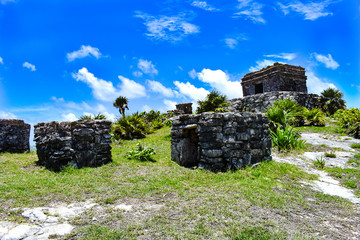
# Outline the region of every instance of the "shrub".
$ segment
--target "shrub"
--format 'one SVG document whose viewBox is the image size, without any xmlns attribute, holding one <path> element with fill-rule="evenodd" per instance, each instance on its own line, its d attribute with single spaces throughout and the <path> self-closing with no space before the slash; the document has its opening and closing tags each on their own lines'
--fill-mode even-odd
<svg viewBox="0 0 360 240">
<path fill-rule="evenodd" d="M 227 98 L 225 95 L 221 95 L 220 93 L 216 91 L 211 91 L 213 92 L 209 93 L 204 101 L 198 101 L 199 106 L 196 111 L 199 115 L 199 113 L 208 112 L 213 112 L 217 109 L 220 108 L 224 108 L 229 106 L 229 103 L 227 103 Z"/>
<path fill-rule="evenodd" d="M 325 154 L 325 157 L 333 158 L 336 158 L 336 154 L 332 152 L 325 152 L 324 156 Z"/>
<path fill-rule="evenodd" d="M 346 183 L 345 181 L 345 185 L 349 188 L 357 188 L 357 184 L 355 182 L 351 181 L 347 181 Z"/>
<path fill-rule="evenodd" d="M 98 115 L 83 115 L 78 119 L 83 120 L 105 120 L 107 119 L 106 116 L 100 113 L 96 114 Z"/>
<path fill-rule="evenodd" d="M 273 105 L 267 110 L 266 115 L 269 119 L 271 122 L 271 128 L 274 132 L 279 125 L 282 129 L 283 128 L 287 125 L 295 126 L 302 125 L 304 117 L 304 111 L 307 109 L 297 104 L 294 100 L 290 99 L 285 99 L 283 100 L 279 100 L 275 101 Z"/>
<path fill-rule="evenodd" d="M 352 108 L 352 109 L 345 110 L 341 109 L 337 111 L 334 115 L 335 119 L 339 120 L 340 124 L 340 126 L 347 129 L 347 133 L 352 136 L 356 138 L 360 138 L 360 109 L 356 108 Z"/>
<path fill-rule="evenodd" d="M 286 125 L 285 128 L 277 128 L 276 131 L 270 130 L 271 131 L 270 135 L 272 139 L 273 145 L 277 147 L 280 150 L 302 149 L 306 148 L 305 147 L 305 140 L 298 139 L 300 138 L 300 136 L 297 131 L 290 126 Z"/>
<path fill-rule="evenodd" d="M 322 106 L 323 111 L 327 113 L 328 115 L 332 116 L 337 110 L 346 108 L 346 105 L 344 100 L 342 99 L 343 95 L 340 91 L 332 88 L 329 88 L 321 92 L 320 102 Z"/>
<path fill-rule="evenodd" d="M 172 125 L 172 121 L 169 119 L 168 119 L 164 121 L 164 125 L 168 127 L 171 127 Z"/>
<path fill-rule="evenodd" d="M 138 142 L 134 148 L 128 151 L 127 156 L 127 158 L 131 160 L 148 161 L 154 161 L 152 157 L 155 153 L 155 151 L 153 148 L 145 147 L 140 143 Z"/>
<path fill-rule="evenodd" d="M 143 118 L 142 118 L 136 114 L 132 114 L 134 115 L 127 116 L 126 118 L 119 118 L 115 124 L 114 123 L 113 128 L 114 138 L 118 140 L 123 139 L 127 140 L 144 138 L 150 131 L 150 129 L 149 125 L 145 122 Z"/>
<path fill-rule="evenodd" d="M 352 148 L 360 148 L 360 143 L 355 143 L 350 146 Z"/>
<path fill-rule="evenodd" d="M 325 126 L 326 119 L 326 115 L 318 108 L 314 108 L 310 110 L 307 110 L 305 107 L 304 110 L 304 115 L 305 123 L 306 125 L 315 126 Z"/>
</svg>

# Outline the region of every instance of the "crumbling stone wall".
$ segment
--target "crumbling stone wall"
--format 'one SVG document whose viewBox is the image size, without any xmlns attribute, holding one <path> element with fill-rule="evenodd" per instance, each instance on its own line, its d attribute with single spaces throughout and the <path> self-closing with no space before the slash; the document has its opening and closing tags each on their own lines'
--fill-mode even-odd
<svg viewBox="0 0 360 240">
<path fill-rule="evenodd" d="M 182 104 L 177 104 L 176 106 L 176 110 L 173 110 L 173 113 L 176 115 L 188 114 L 192 114 L 192 103 L 180 103 Z"/>
<path fill-rule="evenodd" d="M 25 152 L 30 150 L 29 143 L 30 129 L 30 125 L 26 123 L 22 120 L 10 119 L 0 119 L 0 152 L 21 153 Z"/>
<path fill-rule="evenodd" d="M 305 74 L 305 69 L 299 66 L 295 66 L 286 64 L 274 63 L 274 65 L 261 69 L 261 70 L 246 74 L 242 79 L 241 83 L 243 91 L 243 96 L 258 94 L 275 91 L 291 91 L 302 92 L 307 93 L 307 89 L 306 82 L 307 78 Z"/>
<path fill-rule="evenodd" d="M 34 129 L 35 136 L 34 141 L 36 142 L 37 154 L 39 159 L 38 164 L 50 169 L 57 171 L 61 170 L 65 166 L 69 164 L 69 163 L 79 168 L 86 167 L 96 167 L 112 161 L 111 154 L 111 135 L 109 134 L 111 130 L 111 122 L 106 120 L 80 120 L 72 122 L 57 122 L 39 123 L 34 126 L 35 130 Z"/>
<path fill-rule="evenodd" d="M 241 113 L 204 113 L 196 115 L 184 115 L 173 118 L 173 126 L 171 132 L 171 155 L 172 159 L 182 166 L 189 167 L 197 167 L 213 171 L 225 171 L 228 169 L 237 169 L 263 161 L 271 159 L 271 139 L 269 135 L 269 120 L 262 114 L 249 113 L 245 112 Z"/>
<path fill-rule="evenodd" d="M 240 112 L 244 111 L 255 112 L 260 112 L 265 113 L 267 110 L 276 100 L 289 98 L 292 99 L 300 105 L 305 107 L 309 109 L 316 108 L 321 108 L 320 100 L 320 96 L 314 94 L 310 94 L 299 92 L 269 92 L 266 93 L 248 96 L 241 98 L 232 99 L 228 101 L 230 105 L 228 108 L 229 111 L 234 112 Z"/>
</svg>

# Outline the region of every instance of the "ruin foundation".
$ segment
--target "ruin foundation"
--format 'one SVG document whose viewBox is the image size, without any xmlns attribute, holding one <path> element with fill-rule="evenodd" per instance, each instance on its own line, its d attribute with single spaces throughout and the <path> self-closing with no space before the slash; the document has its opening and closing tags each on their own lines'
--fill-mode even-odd
<svg viewBox="0 0 360 240">
<path fill-rule="evenodd" d="M 21 153 L 25 152 L 30 150 L 29 143 L 30 129 L 30 125 L 26 123 L 22 120 L 10 119 L 0 119 L 0 152 Z"/>
<path fill-rule="evenodd" d="M 38 164 L 44 166 L 49 169 L 57 171 L 70 164 L 78 168 L 87 167 L 97 167 L 112 161 L 111 154 L 111 135 L 109 134 L 111 130 L 111 122 L 106 120 L 80 120 L 72 122 L 53 122 L 36 124 L 34 127 L 35 136 L 34 141 L 36 142 L 37 154 L 39 159 Z"/>
<path fill-rule="evenodd" d="M 232 99 L 228 101 L 230 105 L 228 108 L 229 111 L 234 112 L 240 112 L 244 111 L 255 112 L 260 112 L 265 113 L 267 110 L 276 100 L 289 98 L 292 99 L 300 105 L 305 107 L 309 109 L 316 108 L 321 108 L 320 100 L 320 96 L 314 94 L 310 94 L 299 92 L 289 92 L 283 91 L 285 92 L 271 92 L 260 94 L 253 95 L 240 98 Z"/>
<path fill-rule="evenodd" d="M 197 167 L 208 170 L 217 171 L 235 170 L 246 166 L 255 164 L 265 160 L 271 160 L 271 139 L 269 135 L 269 120 L 262 114 L 248 113 L 244 112 L 242 113 L 204 113 L 196 115 L 183 115 L 174 118 L 171 134 L 172 139 L 171 144 L 171 155 L 172 159 L 182 166 L 189 167 Z"/>
</svg>

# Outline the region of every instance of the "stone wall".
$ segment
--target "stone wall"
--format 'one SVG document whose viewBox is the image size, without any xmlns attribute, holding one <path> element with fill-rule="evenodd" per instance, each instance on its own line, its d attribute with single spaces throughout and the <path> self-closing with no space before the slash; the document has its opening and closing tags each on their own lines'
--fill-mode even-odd
<svg viewBox="0 0 360 240">
<path fill-rule="evenodd" d="M 72 122 L 56 122 L 40 123 L 35 125 L 34 128 L 36 147 L 39 160 L 38 164 L 50 169 L 57 171 L 61 170 L 63 167 L 69 164 L 79 168 L 86 167 L 94 167 L 102 165 L 112 161 L 111 156 L 111 135 L 109 134 L 111 130 L 111 122 L 106 120 L 80 120 Z"/>
<path fill-rule="evenodd" d="M 299 66 L 295 66 L 286 64 L 274 63 L 274 65 L 261 69 L 261 70 L 246 74 L 242 79 L 241 83 L 243 90 L 243 96 L 258 94 L 275 91 L 291 91 L 302 92 L 307 93 L 307 89 L 306 82 L 307 78 L 305 74 L 305 69 Z"/>
<path fill-rule="evenodd" d="M 244 111 L 255 112 L 260 112 L 265 113 L 267 110 L 276 100 L 290 98 L 297 102 L 300 105 L 310 109 L 317 107 L 318 109 L 321 105 L 319 101 L 320 96 L 314 94 L 310 94 L 299 92 L 270 92 L 266 93 L 248 96 L 241 98 L 232 99 L 228 101 L 230 105 L 228 108 L 229 111 L 234 112 L 240 112 Z"/>
<path fill-rule="evenodd" d="M 21 153 L 25 152 L 30 150 L 29 145 L 30 125 L 25 123 L 23 120 L 7 119 L 0 119 L 0 152 Z"/>
<path fill-rule="evenodd" d="M 173 110 L 173 112 L 176 116 L 184 114 L 192 114 L 192 103 L 180 103 L 182 104 L 177 104 L 176 106 L 176 110 Z"/>
<path fill-rule="evenodd" d="M 271 159 L 271 139 L 269 135 L 269 121 L 263 114 L 247 113 L 226 113 L 204 113 L 196 115 L 184 115 L 173 118 L 173 125 L 171 133 L 171 155 L 172 159 L 182 166 L 189 167 L 198 167 L 204 169 L 215 171 L 225 171 L 229 169 L 235 170 L 246 166 L 255 164 L 262 161 Z"/>
</svg>

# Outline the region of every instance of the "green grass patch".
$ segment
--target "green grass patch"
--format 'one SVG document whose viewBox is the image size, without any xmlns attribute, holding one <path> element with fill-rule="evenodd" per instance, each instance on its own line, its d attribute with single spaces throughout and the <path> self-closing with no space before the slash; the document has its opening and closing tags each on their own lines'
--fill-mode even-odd
<svg viewBox="0 0 360 240">
<path fill-rule="evenodd" d="M 326 171 L 330 173 L 330 175 L 331 175 L 339 179 L 342 185 L 348 188 L 354 189 L 357 196 L 360 197 L 360 170 L 351 168 L 344 169 L 337 167 L 333 168 L 325 168 Z"/>
<path fill-rule="evenodd" d="M 339 134 L 343 135 L 345 132 L 345 130 L 339 126 L 300 126 L 302 127 L 297 127 L 295 128 L 301 132 L 308 132 L 317 133 L 334 134 Z"/>
<path fill-rule="evenodd" d="M 360 148 L 360 143 L 355 143 L 350 146 L 350 147 L 356 149 Z"/>
<path fill-rule="evenodd" d="M 330 158 L 336 158 L 336 154 L 333 152 L 325 152 L 324 156 Z"/>
</svg>

